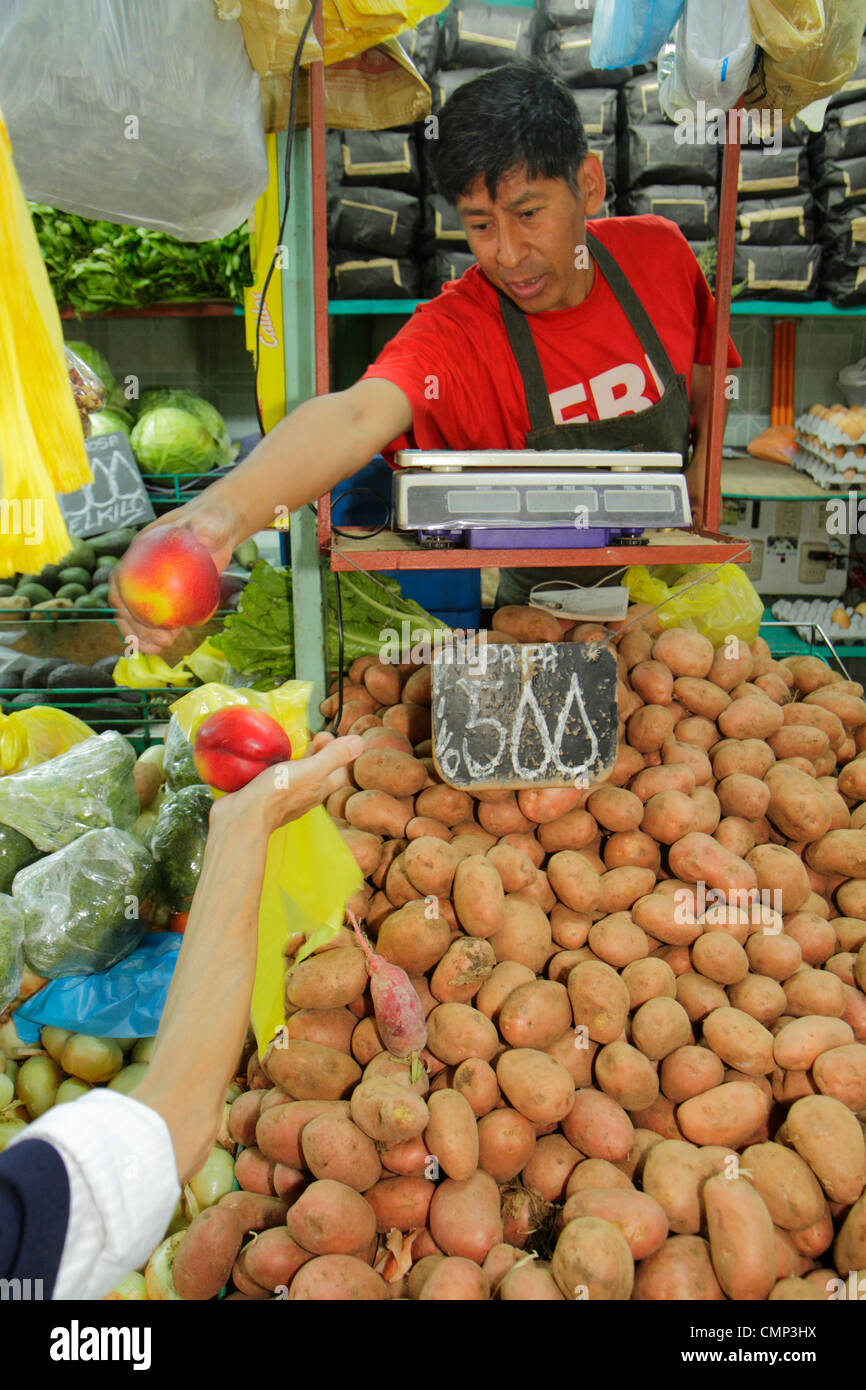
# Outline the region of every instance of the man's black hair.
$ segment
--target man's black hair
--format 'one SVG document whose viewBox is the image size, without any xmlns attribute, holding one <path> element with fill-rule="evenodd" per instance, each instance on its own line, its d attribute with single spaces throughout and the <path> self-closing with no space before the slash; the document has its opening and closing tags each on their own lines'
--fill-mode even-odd
<svg viewBox="0 0 866 1390">
<path fill-rule="evenodd" d="M 547 70 L 526 63 L 497 67 L 461 85 L 449 98 L 438 117 L 438 139 L 431 141 L 430 157 L 437 187 L 451 205 L 482 175 L 492 200 L 501 177 L 522 166 L 530 177 L 564 178 L 574 188 L 578 169 L 589 150 L 573 93 Z"/>
</svg>

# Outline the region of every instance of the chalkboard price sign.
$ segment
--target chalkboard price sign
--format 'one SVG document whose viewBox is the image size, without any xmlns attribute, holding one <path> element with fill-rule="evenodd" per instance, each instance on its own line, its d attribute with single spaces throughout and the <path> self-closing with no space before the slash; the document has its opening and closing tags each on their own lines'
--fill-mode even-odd
<svg viewBox="0 0 866 1390">
<path fill-rule="evenodd" d="M 435 654 L 432 672 L 433 756 L 438 771 L 450 786 L 475 789 L 561 787 L 585 787 L 607 778 L 616 758 L 618 722 L 616 658 L 607 646 L 579 643 L 526 645 L 487 644 L 472 662 L 452 647 Z"/>
<path fill-rule="evenodd" d="M 155 516 L 127 436 L 121 431 L 86 439 L 85 444 L 94 480 L 72 493 L 58 494 L 58 501 L 70 535 L 79 539 L 103 534 L 109 531 L 154 520 Z"/>
</svg>

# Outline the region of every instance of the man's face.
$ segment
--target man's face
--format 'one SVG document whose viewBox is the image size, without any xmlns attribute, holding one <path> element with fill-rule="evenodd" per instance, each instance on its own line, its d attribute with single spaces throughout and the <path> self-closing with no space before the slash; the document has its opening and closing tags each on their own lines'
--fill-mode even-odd
<svg viewBox="0 0 866 1390">
<path fill-rule="evenodd" d="M 489 280 L 527 313 L 571 307 L 581 301 L 587 291 L 587 276 L 577 249 L 585 245 L 586 218 L 597 213 L 604 198 L 605 180 L 599 159 L 589 154 L 578 169 L 577 194 L 564 179 L 528 178 L 524 169 L 515 170 L 500 180 L 495 201 L 491 200 L 483 175 L 456 202 L 472 252 Z"/>
</svg>

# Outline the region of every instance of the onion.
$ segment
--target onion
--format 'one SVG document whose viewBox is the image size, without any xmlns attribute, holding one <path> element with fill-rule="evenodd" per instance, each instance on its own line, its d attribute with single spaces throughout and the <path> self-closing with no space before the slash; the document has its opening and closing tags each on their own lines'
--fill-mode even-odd
<svg viewBox="0 0 866 1390">
<path fill-rule="evenodd" d="M 14 1086 L 17 1082 L 17 1076 L 20 1064 L 17 1062 L 10 1059 L 6 1061 L 4 1073 L 13 1083 Z"/>
<path fill-rule="evenodd" d="M 177 1231 L 162 1242 L 153 1253 L 145 1269 L 144 1275 L 147 1299 L 153 1301 L 180 1300 L 174 1288 L 171 1269 L 177 1248 L 184 1235 L 184 1231 Z"/>
<path fill-rule="evenodd" d="M 15 1094 L 15 1086 L 12 1080 L 4 1073 L 0 1073 L 0 1110 L 2 1110 L 12 1102 Z"/>
<path fill-rule="evenodd" d="M 234 1182 L 234 1162 L 231 1154 L 218 1145 L 214 1145 L 203 1167 L 190 1179 L 188 1184 L 200 1209 L 214 1205 L 222 1197 L 232 1190 Z"/>
<path fill-rule="evenodd" d="M 90 1085 L 76 1077 L 67 1077 L 58 1088 L 55 1099 L 55 1105 L 61 1104 L 73 1101 L 92 1089 Z"/>
<path fill-rule="evenodd" d="M 134 1062 L 123 1067 L 121 1071 L 116 1074 L 108 1084 L 108 1088 L 127 1095 L 143 1080 L 147 1073 L 148 1064 Z"/>
<path fill-rule="evenodd" d="M 8 1058 L 16 1058 L 21 1054 L 27 1055 L 31 1050 L 27 1048 L 18 1035 L 13 1018 L 10 1018 L 0 1026 L 0 1047 Z"/>
<path fill-rule="evenodd" d="M 117 1037 L 113 1039 L 119 1046 L 125 1057 L 134 1047 L 138 1041 L 138 1037 L 125 1038 L 121 1037 Z"/>
<path fill-rule="evenodd" d="M 47 978 L 42 977 L 25 967 L 22 972 L 22 978 L 18 996 L 22 1001 L 26 1001 L 46 985 L 48 982 Z"/>
<path fill-rule="evenodd" d="M 157 766 L 162 773 L 164 768 L 165 744 L 155 744 L 144 751 L 137 760 L 138 763 L 146 765 L 151 764 Z"/>
<path fill-rule="evenodd" d="M 66 1072 L 94 1084 L 107 1081 L 118 1072 L 123 1064 L 123 1053 L 116 1039 L 108 1038 L 98 1038 L 83 1034 L 75 1034 L 66 1042 L 61 1055 L 61 1065 Z"/>
<path fill-rule="evenodd" d="M 156 1041 L 155 1037 L 139 1039 L 132 1050 L 132 1056 L 133 1062 L 139 1063 L 149 1063 L 152 1059 L 153 1052 Z"/>
<path fill-rule="evenodd" d="M 166 1237 L 185 1230 L 189 1225 L 192 1219 L 188 1212 L 183 1196 L 178 1201 L 166 1229 Z"/>
<path fill-rule="evenodd" d="M 138 1272 L 132 1272 L 123 1277 L 110 1293 L 106 1295 L 103 1301 L 147 1301 L 146 1283 L 144 1276 Z"/>
<path fill-rule="evenodd" d="M 58 1088 L 64 1078 L 62 1070 L 52 1058 L 42 1055 L 29 1057 L 20 1067 L 16 1087 L 17 1094 L 26 1106 L 31 1118 L 36 1119 L 54 1104 Z"/>
<path fill-rule="evenodd" d="M 27 1123 L 24 1119 L 0 1115 L 0 1152 L 2 1152 L 16 1135 L 27 1127 Z"/>
<path fill-rule="evenodd" d="M 52 1059 L 59 1064 L 63 1049 L 67 1041 L 74 1036 L 73 1031 L 47 1026 L 41 1030 L 40 1039 L 41 1045 Z"/>
</svg>

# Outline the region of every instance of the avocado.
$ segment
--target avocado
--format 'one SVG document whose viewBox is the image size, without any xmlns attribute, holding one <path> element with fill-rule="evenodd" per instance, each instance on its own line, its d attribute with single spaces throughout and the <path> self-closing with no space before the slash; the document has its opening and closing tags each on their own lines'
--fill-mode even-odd
<svg viewBox="0 0 866 1390">
<path fill-rule="evenodd" d="M 0 666 L 0 689 L 13 692 L 22 691 L 31 687 L 30 670 L 39 664 L 34 658 L 25 655 L 13 654 L 10 660 Z"/>
<path fill-rule="evenodd" d="M 94 586 L 91 591 L 91 597 L 95 600 L 99 600 L 102 606 L 106 607 L 110 607 L 109 598 L 109 587 L 107 583 L 103 583 Z"/>
<path fill-rule="evenodd" d="M 118 559 L 128 549 L 137 534 L 135 530 L 130 528 L 120 528 L 97 537 L 92 538 L 90 544 L 95 554 L 100 560 L 107 555 Z"/>
<path fill-rule="evenodd" d="M 73 583 L 81 585 L 88 589 L 91 583 L 91 576 L 89 571 L 81 567 L 75 567 L 71 566 L 62 569 L 59 574 L 61 585 Z"/>
<path fill-rule="evenodd" d="M 12 585 L 3 583 L 5 584 L 0 584 L 0 599 L 11 597 L 15 594 L 15 587 Z"/>
<path fill-rule="evenodd" d="M 36 581 L 55 593 L 60 583 L 60 567 L 56 565 L 46 565 L 36 577 Z"/>
<path fill-rule="evenodd" d="M 91 544 L 79 540 L 59 565 L 60 572 L 64 569 L 73 567 L 85 569 L 90 573 L 96 568 L 97 561 L 96 554 Z"/>
<path fill-rule="evenodd" d="M 95 609 L 104 608 L 108 605 L 96 595 L 96 597 L 91 593 L 85 593 L 73 601 L 75 609 Z"/>
<path fill-rule="evenodd" d="M 82 709 L 79 715 L 97 734 L 113 729 L 125 735 L 137 725 L 141 723 L 141 714 L 122 699 L 106 699 Z"/>
<path fill-rule="evenodd" d="M 90 666 L 68 662 L 62 663 L 49 673 L 46 683 L 46 689 L 50 691 L 74 690 L 114 689 L 114 683 L 110 675 L 96 671 Z"/>
<path fill-rule="evenodd" d="M 84 584 L 76 582 L 66 582 L 57 590 L 56 599 L 68 599 L 73 600 L 87 593 L 88 589 Z"/>
<path fill-rule="evenodd" d="M 91 664 L 91 669 L 110 676 L 113 672 L 115 666 L 120 659 L 120 655 L 114 655 L 112 654 L 99 658 Z"/>
<path fill-rule="evenodd" d="M 58 667 L 66 664 L 59 658 L 51 657 L 49 658 L 42 658 L 34 662 L 27 675 L 28 686 L 33 689 L 44 689 L 50 673 Z"/>
<path fill-rule="evenodd" d="M 19 870 L 43 857 L 42 853 L 31 841 L 14 829 L 4 824 L 0 824 L 0 893 L 11 894 L 12 881 Z"/>
<path fill-rule="evenodd" d="M 12 699 L 5 703 L 5 712 L 10 714 L 23 709 L 27 709 L 37 706 L 44 706 L 48 703 L 43 692 L 30 690 L 19 694 Z"/>
<path fill-rule="evenodd" d="M 41 603 L 51 601 L 54 596 L 50 590 L 35 582 L 27 582 L 19 585 L 16 591 L 16 597 L 23 597 L 27 598 L 32 606 Z"/>
<path fill-rule="evenodd" d="M 101 557 L 99 565 L 92 575 L 91 581 L 94 586 L 108 583 L 113 567 L 118 562 L 117 557 Z"/>
</svg>

